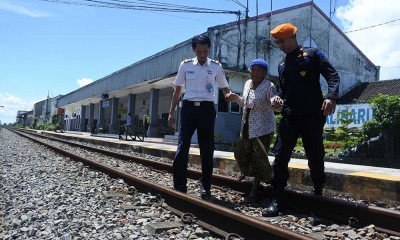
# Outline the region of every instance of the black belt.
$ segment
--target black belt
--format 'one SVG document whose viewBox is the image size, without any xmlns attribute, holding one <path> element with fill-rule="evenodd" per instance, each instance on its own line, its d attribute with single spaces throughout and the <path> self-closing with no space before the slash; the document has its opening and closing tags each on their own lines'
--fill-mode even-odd
<svg viewBox="0 0 400 240">
<path fill-rule="evenodd" d="M 194 101 L 184 100 L 183 103 L 185 105 L 193 106 L 197 107 L 204 106 L 214 106 L 214 102 L 210 101 Z"/>
</svg>

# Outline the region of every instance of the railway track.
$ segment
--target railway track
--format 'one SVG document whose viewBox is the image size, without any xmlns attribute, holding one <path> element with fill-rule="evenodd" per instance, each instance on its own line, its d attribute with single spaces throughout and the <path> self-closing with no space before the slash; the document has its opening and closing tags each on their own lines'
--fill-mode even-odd
<svg viewBox="0 0 400 240">
<path fill-rule="evenodd" d="M 172 208 L 176 208 L 183 212 L 190 212 L 194 215 L 201 221 L 213 226 L 215 232 L 220 231 L 220 235 L 226 237 L 230 237 L 229 233 L 234 233 L 240 236 L 246 236 L 246 239 L 259 239 L 259 236 L 267 236 L 273 239 L 309 239 L 307 236 L 298 234 L 276 226 L 267 223 L 257 218 L 249 217 L 227 208 L 211 203 L 203 201 L 199 199 L 150 182 L 136 177 L 119 170 L 104 165 L 50 145 L 47 146 L 53 149 L 78 160 L 84 162 L 94 168 L 107 172 L 132 184 L 139 190 L 149 192 L 156 195 L 159 194 Z M 374 224 L 377 231 L 386 233 L 395 236 L 399 236 L 400 226 L 400 212 L 346 201 L 339 199 L 315 196 L 311 194 L 295 192 L 296 191 L 286 191 L 286 200 L 285 205 L 298 211 L 315 213 L 319 216 L 343 223 L 350 223 L 350 225 L 365 225 Z M 119 153 L 59 139 L 46 137 L 46 138 L 107 155 L 113 157 L 138 163 L 152 168 L 158 171 L 171 172 L 172 168 L 171 164 L 161 162 Z M 223 191 L 233 190 L 239 194 L 250 191 L 250 183 L 244 182 L 238 182 L 237 179 L 215 174 L 212 183 Z M 189 168 L 188 173 L 188 177 L 196 179 L 200 178 L 201 172 Z M 42 140 L 32 139 L 34 140 L 42 144 Z M 45 137 L 40 134 L 35 135 L 42 138 Z M 271 192 L 268 187 L 265 192 Z"/>
</svg>

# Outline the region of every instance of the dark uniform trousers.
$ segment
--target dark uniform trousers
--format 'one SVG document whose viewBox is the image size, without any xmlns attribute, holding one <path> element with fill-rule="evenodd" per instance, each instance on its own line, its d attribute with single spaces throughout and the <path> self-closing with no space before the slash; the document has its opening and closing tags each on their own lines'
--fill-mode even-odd
<svg viewBox="0 0 400 240">
<path fill-rule="evenodd" d="M 207 101 L 196 102 L 184 100 L 182 105 L 181 114 L 178 145 L 173 164 L 173 172 L 174 188 L 182 192 L 186 192 L 187 177 L 188 155 L 192 136 L 197 128 L 198 141 L 202 167 L 202 177 L 200 181 L 205 189 L 210 189 L 211 185 L 211 180 L 213 169 L 214 136 L 214 127 L 216 115 L 216 111 L 213 102 Z"/>
<path fill-rule="evenodd" d="M 278 138 L 280 138 L 277 142 L 275 159 L 273 165 L 272 185 L 277 189 L 283 189 L 287 184 L 287 180 L 289 179 L 288 164 L 290 160 L 292 151 L 296 145 L 298 137 L 301 136 L 308 161 L 308 165 L 310 170 L 310 175 L 315 186 L 321 185 L 325 183 L 324 162 L 323 127 L 326 121 L 326 117 L 322 113 L 312 114 L 314 115 L 289 116 L 284 114 L 280 122 Z"/>
</svg>

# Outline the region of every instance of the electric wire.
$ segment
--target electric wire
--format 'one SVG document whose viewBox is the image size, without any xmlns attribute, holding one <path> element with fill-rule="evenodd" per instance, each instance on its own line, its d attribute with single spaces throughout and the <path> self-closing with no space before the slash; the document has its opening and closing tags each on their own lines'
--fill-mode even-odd
<svg viewBox="0 0 400 240">
<path fill-rule="evenodd" d="M 351 30 L 343 33 L 349 33 L 363 30 L 376 27 L 388 24 L 394 22 L 399 21 L 400 19 L 396 19 L 394 20 L 393 20 L 386 22 L 370 26 L 354 30 Z"/>
<path fill-rule="evenodd" d="M 172 4 L 151 1 L 141 0 L 132 1 L 114 0 L 79 0 L 40 0 L 43 1 L 48 2 L 65 4 L 74 5 L 95 7 L 108 8 L 113 8 L 131 10 L 147 11 L 162 12 L 171 12 L 194 13 L 201 13 L 224 14 L 234 14 L 236 15 L 241 14 L 240 11 L 221 10 L 215 9 L 203 8 Z"/>
</svg>

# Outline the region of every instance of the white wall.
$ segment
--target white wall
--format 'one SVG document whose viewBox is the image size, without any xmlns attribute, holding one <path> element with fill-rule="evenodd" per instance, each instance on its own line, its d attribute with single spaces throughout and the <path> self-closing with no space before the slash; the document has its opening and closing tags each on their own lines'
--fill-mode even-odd
<svg viewBox="0 0 400 240">
<path fill-rule="evenodd" d="M 268 47 L 267 43 L 270 38 L 269 33 L 270 29 L 282 23 L 290 22 L 297 26 L 297 39 L 300 44 L 310 42 L 324 53 L 338 72 L 341 79 L 340 88 L 340 97 L 344 94 L 359 82 L 368 82 L 377 81 L 377 68 L 344 37 L 341 32 L 335 29 L 323 15 L 315 8 L 310 5 L 273 15 L 271 19 L 266 15 L 258 20 L 258 34 L 256 34 L 256 21 L 248 21 L 247 32 L 246 47 L 244 44 L 245 24 L 240 26 L 242 41 L 239 40 L 239 32 L 237 24 L 227 24 L 209 28 L 212 38 L 212 57 L 218 59 L 228 67 L 232 69 L 237 69 L 238 67 L 243 71 L 243 65 L 248 66 L 253 59 L 260 58 L 266 59 L 270 67 L 269 74 L 273 76 L 278 76 L 278 65 L 284 55 L 278 48 L 271 46 Z M 327 91 L 327 84 L 323 79 L 322 84 L 323 93 Z M 257 56 L 256 41 L 259 43 L 258 56 Z M 238 49 L 240 44 L 240 54 Z"/>
</svg>

